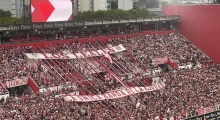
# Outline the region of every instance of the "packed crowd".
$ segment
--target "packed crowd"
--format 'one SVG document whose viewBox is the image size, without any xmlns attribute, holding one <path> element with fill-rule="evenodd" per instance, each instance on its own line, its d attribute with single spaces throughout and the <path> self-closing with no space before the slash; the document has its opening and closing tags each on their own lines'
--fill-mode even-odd
<svg viewBox="0 0 220 120">
<path fill-rule="evenodd" d="M 4 49 L 6 48 L 0 48 L 0 72 L 1 70 L 0 75 L 0 79 L 4 79 L 2 80 L 9 79 L 15 79 L 15 78 L 28 76 L 28 75 L 25 69 L 26 69 L 26 60 L 23 55 L 20 49 L 20 48 L 16 47 L 18 48 Z"/>
<path fill-rule="evenodd" d="M 40 87 L 44 87 L 62 85 L 66 86 L 70 85 L 75 87 L 64 87 L 60 91 L 55 91 L 32 93 L 25 92 L 21 97 L 11 97 L 6 100 L 0 100 L 1 104 L 0 115 L 1 119 L 49 119 L 53 120 L 58 119 L 77 119 L 82 120 L 86 119 L 95 120 L 106 120 L 111 119 L 120 120 L 129 119 L 131 120 L 154 119 L 159 116 L 166 118 L 173 116 L 179 116 L 179 119 L 192 116 L 192 111 L 201 108 L 215 105 L 220 102 L 220 86 L 219 81 L 220 65 L 213 62 L 194 46 L 178 34 L 170 34 L 168 35 L 151 35 L 123 38 L 108 39 L 108 42 L 97 41 L 93 43 L 88 42 L 84 44 L 76 43 L 70 43 L 60 44 L 56 46 L 50 45 L 44 48 L 36 47 L 34 48 L 30 46 L 26 47 L 1 48 L 1 55 L 0 64 L 1 73 L 0 80 L 9 80 L 28 76 L 33 78 Z M 56 53 L 61 51 L 65 53 L 76 53 L 85 50 L 93 50 L 102 49 L 121 44 L 126 48 L 127 51 L 111 54 L 112 64 L 105 61 L 102 55 L 96 58 L 117 76 L 121 79 L 126 86 L 144 86 L 151 85 L 153 78 L 159 78 L 159 83 L 162 82 L 166 84 L 166 88 L 156 91 L 137 94 L 118 99 L 93 102 L 84 103 L 76 102 L 66 102 L 59 94 L 69 94 L 77 91 L 81 91 L 85 94 L 101 94 L 112 90 L 119 89 L 124 87 L 111 73 L 107 81 L 108 70 L 97 64 L 93 58 L 69 60 L 35 60 L 30 62 L 23 53 Z M 152 59 L 166 57 L 172 58 L 178 65 L 185 65 L 189 63 L 194 66 L 187 69 L 163 69 L 153 62 Z M 86 84 L 80 80 L 95 81 Z M 200 68 L 194 67 L 198 64 L 201 64 Z M 160 72 L 154 72 L 158 70 Z M 100 72 L 101 74 L 96 74 Z"/>
</svg>

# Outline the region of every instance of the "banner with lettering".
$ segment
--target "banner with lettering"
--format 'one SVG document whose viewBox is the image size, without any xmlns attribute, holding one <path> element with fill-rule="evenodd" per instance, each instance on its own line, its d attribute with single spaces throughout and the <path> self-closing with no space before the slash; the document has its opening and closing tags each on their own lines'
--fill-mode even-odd
<svg viewBox="0 0 220 120">
<path fill-rule="evenodd" d="M 124 46 L 120 44 L 120 45 L 108 48 L 102 50 L 90 51 L 84 50 L 80 53 L 70 54 L 65 54 L 62 52 L 54 54 L 55 53 L 25 53 L 26 56 L 30 59 L 68 59 L 83 58 L 95 56 L 99 56 L 103 55 L 107 52 L 109 51 L 111 54 L 114 53 L 121 52 L 127 50 L 123 47 Z"/>
<path fill-rule="evenodd" d="M 156 58 L 152 59 L 152 62 L 159 65 L 160 64 L 167 64 L 168 62 L 168 58 L 166 57 L 162 58 Z"/>
<path fill-rule="evenodd" d="M 213 112 L 212 106 L 208 106 L 210 107 L 201 108 L 196 111 L 198 111 L 198 115 L 201 115 L 206 114 L 212 112 Z"/>
<path fill-rule="evenodd" d="M 102 100 L 111 99 L 116 99 L 124 97 L 135 94 L 143 92 L 148 92 L 163 89 L 161 88 L 165 88 L 165 84 L 158 84 L 156 85 L 144 87 L 132 87 L 119 90 L 117 90 L 105 93 L 106 94 L 96 95 L 77 95 L 67 94 L 63 94 L 62 97 L 63 97 L 65 101 L 69 101 L 84 102 L 98 101 Z"/>
<path fill-rule="evenodd" d="M 184 120 L 220 120 L 220 110 L 215 110 L 217 111 L 207 113 L 200 115 L 192 117 L 187 118 Z"/>
<path fill-rule="evenodd" d="M 24 79 L 19 79 L 6 81 L 6 87 L 8 88 L 20 86 L 25 85 L 28 83 L 28 78 L 22 78 Z"/>
</svg>

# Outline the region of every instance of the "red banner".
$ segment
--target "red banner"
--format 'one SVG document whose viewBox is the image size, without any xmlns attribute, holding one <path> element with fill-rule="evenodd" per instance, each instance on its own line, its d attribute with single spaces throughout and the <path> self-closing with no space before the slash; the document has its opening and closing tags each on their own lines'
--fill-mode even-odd
<svg viewBox="0 0 220 120">
<path fill-rule="evenodd" d="M 18 86 L 27 85 L 28 81 L 28 78 L 24 78 L 22 79 L 10 80 L 6 81 L 6 87 L 9 88 Z"/>
<path fill-rule="evenodd" d="M 178 65 L 170 58 L 168 58 L 168 63 L 166 64 L 169 64 L 173 69 L 177 69 L 178 67 Z"/>
<path fill-rule="evenodd" d="M 62 97 L 66 100 L 64 101 L 68 101 L 85 102 L 98 101 L 102 100 L 111 99 L 116 99 L 125 97 L 131 95 L 143 92 L 148 92 L 163 89 L 161 88 L 165 88 L 165 84 L 158 84 L 158 85 L 143 87 L 134 87 L 126 88 L 119 90 L 112 91 L 104 94 L 98 95 L 77 95 L 67 94 L 63 94 Z"/>
<path fill-rule="evenodd" d="M 0 95 L 3 94 L 5 94 L 7 90 L 3 87 L 1 85 L 0 88 Z"/>
</svg>

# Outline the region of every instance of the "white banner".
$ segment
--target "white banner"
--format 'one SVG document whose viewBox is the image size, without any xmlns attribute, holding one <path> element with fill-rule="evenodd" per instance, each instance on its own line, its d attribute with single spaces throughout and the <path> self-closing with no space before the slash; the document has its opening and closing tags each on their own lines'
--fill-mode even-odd
<svg viewBox="0 0 220 120">
<path fill-rule="evenodd" d="M 152 62 L 159 65 L 160 64 L 166 64 L 168 62 L 168 58 L 166 57 L 162 58 L 156 58 L 152 59 Z"/>
<path fill-rule="evenodd" d="M 133 87 L 127 88 L 120 90 L 112 91 L 104 94 L 98 95 L 79 95 L 63 94 L 62 97 L 66 100 L 64 101 L 68 101 L 85 102 L 98 101 L 102 100 L 111 99 L 115 99 L 125 97 L 130 95 L 139 93 L 144 92 L 148 92 L 163 89 L 161 88 L 165 88 L 165 84 L 159 84 L 157 85 L 150 86 L 144 87 Z"/>
<path fill-rule="evenodd" d="M 8 99 L 8 97 L 10 97 L 9 93 L 5 93 L 0 95 L 0 99 L 3 98 L 4 98 L 4 100 Z M 1 110 L 0 113 L 1 115 Z M 1 107 L 0 109 L 2 109 Z"/>
<path fill-rule="evenodd" d="M 106 51 L 110 51 L 108 52 L 113 53 L 121 52 L 127 50 L 123 47 L 124 46 L 120 44 L 120 45 L 108 48 L 102 50 L 90 51 L 85 51 L 87 50 L 82 51 L 82 53 L 69 54 L 65 54 L 61 52 L 56 54 L 50 53 L 25 53 L 26 56 L 30 59 L 68 59 L 83 58 L 95 56 L 99 56 L 104 55 Z"/>
<path fill-rule="evenodd" d="M 67 89 L 68 88 L 74 88 L 72 89 L 77 90 L 77 87 L 73 85 L 71 86 L 64 86 L 60 85 L 62 86 L 56 86 L 47 88 L 43 88 L 39 89 L 39 92 L 43 92 L 54 91 L 59 91 L 63 89 L 63 88 Z"/>
<path fill-rule="evenodd" d="M 22 78 L 24 79 L 19 79 L 6 81 L 6 87 L 9 88 L 19 86 L 26 85 L 28 82 L 28 78 Z"/>
</svg>

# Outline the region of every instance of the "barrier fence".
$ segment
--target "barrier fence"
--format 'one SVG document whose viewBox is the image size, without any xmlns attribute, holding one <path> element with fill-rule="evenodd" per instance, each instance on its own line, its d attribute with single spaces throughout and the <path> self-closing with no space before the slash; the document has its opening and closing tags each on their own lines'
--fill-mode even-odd
<svg viewBox="0 0 220 120">
<path fill-rule="evenodd" d="M 192 110 L 186 113 L 186 119 L 184 120 L 220 120 L 220 103 L 217 103 L 212 106 L 202 108 L 194 110 Z"/>
</svg>

